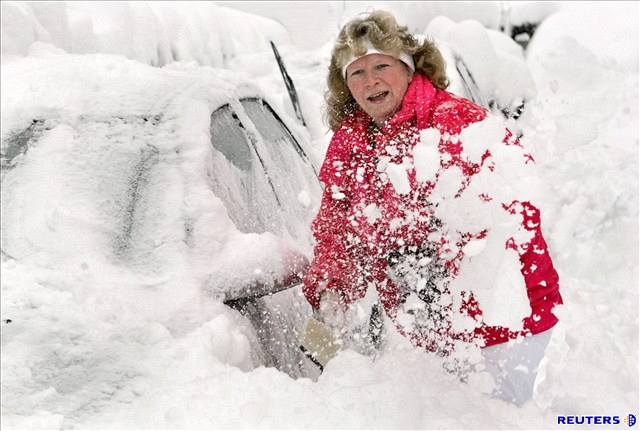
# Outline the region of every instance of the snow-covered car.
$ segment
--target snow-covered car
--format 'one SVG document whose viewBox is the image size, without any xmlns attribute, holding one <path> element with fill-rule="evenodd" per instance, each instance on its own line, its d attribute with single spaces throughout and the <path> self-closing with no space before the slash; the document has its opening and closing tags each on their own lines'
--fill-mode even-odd
<svg viewBox="0 0 640 431">
<path fill-rule="evenodd" d="M 179 291 L 186 289 L 237 309 L 253 323 L 249 335 L 254 365 L 275 366 L 295 377 L 304 374 L 295 336 L 309 308 L 298 289 L 289 289 L 301 280 L 311 249 L 310 223 L 320 191 L 314 164 L 307 155 L 308 136 L 305 130 L 274 110 L 266 93 L 235 72 L 180 64 L 158 69 L 122 57 L 106 55 L 59 55 L 53 47 L 43 45 L 41 54 L 3 65 L 2 160 L 2 264 L 17 264 L 68 272 L 95 270 L 105 278 L 128 286 L 129 292 L 115 299 L 113 292 L 103 294 L 128 308 L 141 291 L 174 291 L 165 301 L 186 301 Z M 84 296 L 100 296 L 102 292 L 72 283 L 69 290 L 85 290 Z M 2 311 L 20 322 L 19 312 L 9 305 Z M 166 317 L 174 322 L 176 308 Z"/>
<path fill-rule="evenodd" d="M 500 113 L 507 119 L 512 118 L 517 119 L 525 109 L 526 103 L 534 98 L 536 94 L 535 84 L 525 61 L 523 48 L 503 32 L 486 28 L 477 20 L 465 20 L 457 23 L 444 16 L 438 16 L 430 22 L 424 33 L 435 40 L 447 63 L 447 73 L 451 81 L 449 91 L 469 99 L 487 108 Z"/>
</svg>

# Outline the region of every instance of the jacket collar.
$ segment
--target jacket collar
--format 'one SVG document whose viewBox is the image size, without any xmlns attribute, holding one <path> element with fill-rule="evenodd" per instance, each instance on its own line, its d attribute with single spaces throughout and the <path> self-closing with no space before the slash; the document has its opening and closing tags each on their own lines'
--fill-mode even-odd
<svg viewBox="0 0 640 431">
<path fill-rule="evenodd" d="M 435 98 L 436 92 L 435 88 L 426 76 L 416 73 L 408 87 L 402 102 L 400 110 L 389 119 L 383 127 L 383 131 L 393 133 L 401 125 L 415 118 L 417 128 L 421 130 L 427 127 L 428 121 L 428 112 Z M 353 115 L 355 122 L 362 127 L 367 127 L 373 120 L 369 115 L 358 109 Z"/>
<path fill-rule="evenodd" d="M 406 92 L 400 109 L 392 118 L 388 120 L 387 124 L 394 126 L 405 122 L 415 117 L 416 121 L 416 125 L 420 130 L 427 127 L 429 109 L 435 100 L 436 90 L 427 77 L 421 74 L 415 74 Z"/>
</svg>

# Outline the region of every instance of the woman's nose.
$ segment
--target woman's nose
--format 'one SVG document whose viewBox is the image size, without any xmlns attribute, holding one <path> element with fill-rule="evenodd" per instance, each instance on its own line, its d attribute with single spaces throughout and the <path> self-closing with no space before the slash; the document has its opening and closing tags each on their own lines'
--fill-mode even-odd
<svg viewBox="0 0 640 431">
<path fill-rule="evenodd" d="M 379 80 L 377 74 L 373 73 L 367 73 L 365 77 L 365 86 L 369 87 L 373 87 Z"/>
</svg>

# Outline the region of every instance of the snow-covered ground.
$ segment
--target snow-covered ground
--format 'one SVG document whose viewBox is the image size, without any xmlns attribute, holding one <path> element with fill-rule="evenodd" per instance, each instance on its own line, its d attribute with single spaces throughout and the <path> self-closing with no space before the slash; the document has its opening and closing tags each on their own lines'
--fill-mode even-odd
<svg viewBox="0 0 640 431">
<path fill-rule="evenodd" d="M 300 94 L 303 109 L 315 158 L 320 160 L 329 137 L 322 125 L 320 111 L 330 39 L 304 50 L 291 44 L 279 26 L 218 7 L 207 10 L 221 14 L 233 37 L 220 44 L 208 35 L 220 33 L 205 24 L 204 12 L 184 7 L 170 14 L 170 5 L 105 6 L 71 5 L 67 16 L 63 3 L 36 6 L 2 2 L 2 149 L 9 133 L 36 113 L 59 121 L 13 170 L 2 172 L 2 429 L 64 429 L 318 428 L 535 429 L 558 428 L 557 415 L 638 415 L 638 3 L 565 4 L 544 22 L 529 46 L 526 60 L 536 87 L 518 124 L 534 152 L 542 178 L 540 198 L 544 230 L 559 276 L 565 305 L 556 309 L 561 321 L 555 329 L 543 363 L 534 400 L 519 408 L 487 397 L 481 383 L 462 384 L 442 370 L 441 360 L 413 348 L 392 330 L 383 352 L 374 359 L 349 350 L 339 353 L 318 379 L 294 378 L 273 368 L 258 366 L 253 354 L 254 330 L 242 316 L 200 290 L 211 262 L 231 264 L 224 258 L 248 245 L 267 256 L 279 243 L 269 234 L 249 239 L 234 228 L 221 203 L 206 187 L 206 159 L 196 145 L 207 132 L 206 93 L 191 86 L 189 78 L 243 80 L 234 73 L 200 69 L 196 63 L 242 69 L 245 78 L 254 80 L 277 108 L 295 118 L 268 49 L 254 49 L 279 34 L 279 49 Z M 84 151 L 81 138 L 97 130 L 84 130 L 71 120 L 81 114 L 99 116 L 120 110 L 125 118 L 161 108 L 168 114 L 160 121 L 163 139 L 158 143 L 162 173 L 146 180 L 152 190 L 145 208 L 153 225 L 138 227 L 145 259 L 133 266 L 108 258 L 117 202 L 95 177 L 108 179 L 113 190 L 127 188 L 120 173 L 146 148 L 144 125 L 117 128 L 117 149 L 96 145 Z M 298 291 L 271 298 L 269 306 L 286 314 L 293 305 L 308 313 Z M 186 249 L 174 227 L 186 213 L 194 222 L 196 244 Z M 439 3 L 442 12 L 459 21 L 460 6 Z M 337 20 L 326 24 L 336 29 L 344 11 L 334 7 L 323 16 Z M 202 46 L 216 47 L 228 56 L 217 60 Z M 252 34 L 233 33 L 242 24 L 257 30 Z M 148 65 L 168 64 L 171 59 L 183 61 L 160 69 Z M 181 157 L 166 156 L 177 147 L 184 151 Z M 130 57 L 92 55 L 88 52 L 106 52 Z M 310 245 L 303 240 L 296 245 L 308 252 Z M 317 19 L 299 10 L 301 20 Z M 131 96 L 119 98 L 125 88 Z"/>
</svg>

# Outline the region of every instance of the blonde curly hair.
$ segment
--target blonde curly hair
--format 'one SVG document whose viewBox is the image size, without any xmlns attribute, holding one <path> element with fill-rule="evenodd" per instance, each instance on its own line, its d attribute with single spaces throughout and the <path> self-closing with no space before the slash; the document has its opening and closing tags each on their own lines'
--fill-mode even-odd
<svg viewBox="0 0 640 431">
<path fill-rule="evenodd" d="M 415 64 L 415 72 L 425 75 L 436 88 L 443 90 L 448 87 L 449 81 L 446 75 L 446 66 L 443 56 L 432 41 L 428 40 L 421 42 L 409 33 L 406 26 L 400 26 L 392 14 L 381 10 L 377 10 L 367 15 L 353 19 L 346 23 L 341 30 L 332 51 L 327 80 L 328 90 L 325 94 L 325 120 L 332 131 L 336 130 L 344 118 L 359 107 L 350 92 L 344 78 L 342 68 L 353 55 L 359 56 L 364 55 L 367 50 L 367 41 L 370 41 L 374 48 L 398 58 L 401 52 L 405 52 L 412 56 Z"/>
</svg>

